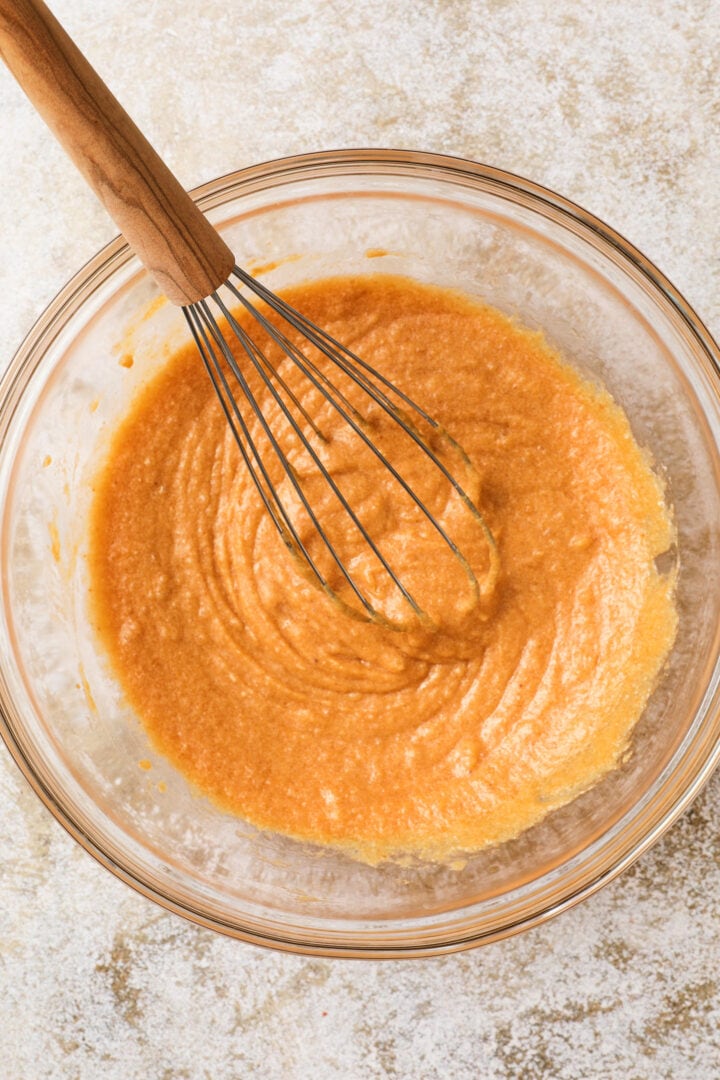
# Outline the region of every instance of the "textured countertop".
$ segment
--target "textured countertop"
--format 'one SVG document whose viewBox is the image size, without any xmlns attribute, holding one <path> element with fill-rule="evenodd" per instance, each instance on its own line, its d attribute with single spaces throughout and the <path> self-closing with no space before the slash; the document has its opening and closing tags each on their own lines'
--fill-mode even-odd
<svg viewBox="0 0 720 1080">
<path fill-rule="evenodd" d="M 9 1080 L 118 1080 L 368 1078 L 715 1078 L 720 1071 L 720 774 L 664 839 L 619 879 L 565 915 L 520 937 L 464 954 L 429 961 L 373 962 L 309 959 L 269 952 L 215 935 L 169 915 L 116 880 L 71 841 L 31 792 L 4 748 L 0 749 L 0 1073 Z M 574 199 L 618 228 L 669 276 L 716 334 L 720 334 L 720 9 L 718 0 L 539 0 L 294 0 L 204 0 L 54 0 L 54 9 L 187 187 L 241 166 L 288 153 L 344 146 L 388 146 L 426 149 L 468 156 L 530 177 Z M 2 355 L 6 363 L 32 322 L 66 279 L 116 232 L 7 74 L 0 70 L 0 275 Z"/>
</svg>

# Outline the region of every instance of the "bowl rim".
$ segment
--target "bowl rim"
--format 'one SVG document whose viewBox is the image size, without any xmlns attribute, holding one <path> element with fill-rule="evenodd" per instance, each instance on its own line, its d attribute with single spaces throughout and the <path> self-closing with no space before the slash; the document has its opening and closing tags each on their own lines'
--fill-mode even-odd
<svg viewBox="0 0 720 1080">
<path fill-rule="evenodd" d="M 695 799 L 720 762 L 720 688 L 715 683 L 704 713 L 713 717 L 717 731 L 707 737 L 686 766 L 686 782 L 651 815 L 648 821 L 610 864 L 581 879 L 555 899 L 514 922 L 486 930 L 425 936 L 419 929 L 415 941 L 378 944 L 378 934 L 372 931 L 373 943 L 363 943 L 362 934 L 348 933 L 344 942 L 321 933 L 265 933 L 258 927 L 226 922 L 160 891 L 116 860 L 95 841 L 34 768 L 16 734 L 1 681 L 0 686 L 0 735 L 27 781 L 58 822 L 98 862 L 145 897 L 199 925 L 256 944 L 301 954 L 366 958 L 421 957 L 454 952 L 517 934 L 552 918 L 592 894 L 619 875 L 658 840 Z M 535 210 L 544 206 L 566 225 L 593 235 L 614 250 L 623 262 L 630 265 L 671 308 L 708 361 L 720 395 L 720 349 L 698 315 L 665 275 L 622 235 L 593 214 L 550 189 L 507 171 L 457 156 L 420 151 L 364 148 L 321 151 L 280 157 L 227 173 L 192 189 L 190 194 L 205 212 L 255 189 L 267 189 L 312 176 L 360 176 L 384 170 L 400 174 L 431 173 L 473 187 L 484 186 L 498 193 L 529 198 Z M 123 237 L 117 235 L 76 272 L 39 315 L 0 377 L 0 449 L 34 368 L 22 379 L 34 359 L 37 363 L 59 332 L 94 290 L 134 256 Z"/>
</svg>

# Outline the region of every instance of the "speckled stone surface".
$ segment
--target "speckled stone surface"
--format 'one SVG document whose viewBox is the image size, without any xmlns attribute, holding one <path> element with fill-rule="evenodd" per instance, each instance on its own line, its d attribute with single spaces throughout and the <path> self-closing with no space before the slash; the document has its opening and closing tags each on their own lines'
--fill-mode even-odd
<svg viewBox="0 0 720 1080">
<path fill-rule="evenodd" d="M 720 1071 L 720 774 L 666 836 L 622 877 L 577 908 L 527 934 L 474 952 L 429 961 L 369 962 L 307 959 L 265 951 L 214 935 L 164 912 L 117 881 L 71 841 L 35 798 L 3 747 L 0 760 L 0 1071 L 9 1080 L 181 1080 L 413 1077 L 424 1078 L 715 1078 Z M 379 145 L 427 149 L 469 156 L 534 178 L 579 202 L 617 227 L 668 274 L 716 334 L 720 333 L 720 10 L 717 0 L 378 0 L 244 0 L 204 0 L 56 0 L 53 8 L 188 187 L 240 166 L 287 153 L 333 147 Z M 0 258 L 2 355 L 6 361 L 56 289 L 115 231 L 4 70 L 0 72 Z"/>
</svg>

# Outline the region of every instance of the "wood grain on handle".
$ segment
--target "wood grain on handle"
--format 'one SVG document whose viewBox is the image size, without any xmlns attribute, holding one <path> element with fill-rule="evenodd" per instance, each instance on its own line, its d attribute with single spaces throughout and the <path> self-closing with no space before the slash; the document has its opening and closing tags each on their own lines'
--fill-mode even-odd
<svg viewBox="0 0 720 1080">
<path fill-rule="evenodd" d="M 0 0 L 0 55 L 105 206 L 139 258 L 150 271 L 168 298 L 176 304 L 190 304 L 212 293 L 228 276 L 235 262 L 232 252 L 199 210 L 41 0 Z"/>
</svg>

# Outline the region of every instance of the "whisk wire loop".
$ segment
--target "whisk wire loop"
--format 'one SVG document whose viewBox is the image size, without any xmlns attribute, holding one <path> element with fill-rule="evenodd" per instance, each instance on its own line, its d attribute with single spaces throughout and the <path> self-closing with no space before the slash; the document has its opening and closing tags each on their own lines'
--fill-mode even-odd
<svg viewBox="0 0 720 1080">
<path fill-rule="evenodd" d="M 257 376 L 305 453 L 381 567 L 417 616 L 424 618 L 423 610 L 389 563 L 308 438 L 307 429 L 323 444 L 327 441 L 319 425 L 282 374 L 216 291 L 209 298 L 182 308 L 250 476 L 273 523 L 289 550 L 302 558 L 322 588 L 339 600 L 338 594 L 300 536 L 296 523 L 272 478 L 239 401 L 244 398 L 323 547 L 364 610 L 367 618 L 384 619 L 362 590 L 319 519 L 303 487 L 302 480 L 291 463 L 211 309 L 210 300 L 237 341 Z M 232 275 L 283 322 L 279 325 L 263 308 L 257 308 L 229 277 L 223 284 L 263 332 L 360 439 L 414 503 L 460 563 L 476 596 L 480 595 L 480 583 L 462 552 L 429 507 L 368 433 L 366 417 L 312 356 L 289 337 L 283 323 L 333 365 L 345 378 L 394 421 L 442 474 L 480 525 L 489 544 L 492 577 L 496 555 L 493 537 L 475 504 L 408 415 L 387 395 L 391 393 L 464 456 L 464 452 L 423 408 L 369 364 L 240 268 L 236 266 Z M 229 374 L 238 383 L 240 399 L 230 382 Z"/>
</svg>

